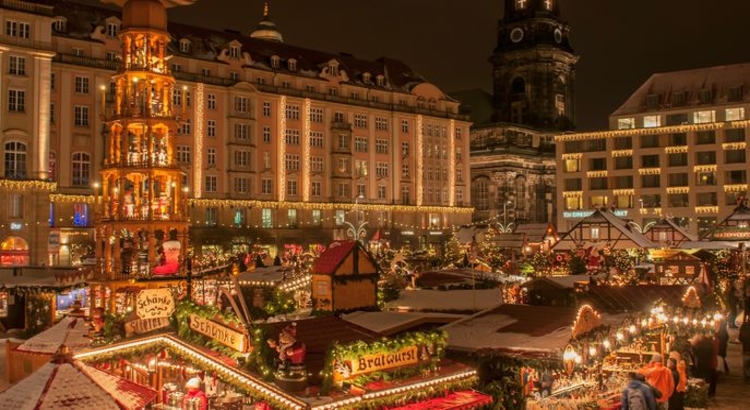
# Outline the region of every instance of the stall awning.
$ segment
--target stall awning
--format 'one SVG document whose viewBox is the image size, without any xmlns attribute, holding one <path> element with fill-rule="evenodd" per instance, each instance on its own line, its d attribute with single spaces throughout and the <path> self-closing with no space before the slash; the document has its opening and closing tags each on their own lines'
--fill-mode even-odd
<svg viewBox="0 0 750 410">
<path fill-rule="evenodd" d="M 453 392 L 445 396 L 416 403 L 405 406 L 394 408 L 390 410 L 464 410 L 473 409 L 492 404 L 493 400 L 491 396 L 487 395 L 471 390 L 463 391 Z"/>
</svg>

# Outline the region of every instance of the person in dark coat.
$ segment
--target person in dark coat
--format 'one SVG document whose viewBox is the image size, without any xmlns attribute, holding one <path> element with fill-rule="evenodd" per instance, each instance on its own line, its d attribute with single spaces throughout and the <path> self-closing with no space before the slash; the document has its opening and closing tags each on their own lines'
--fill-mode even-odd
<svg viewBox="0 0 750 410">
<path fill-rule="evenodd" d="M 675 388 L 668 400 L 668 410 L 684 410 L 684 392 L 679 392 L 677 387 L 680 383 L 681 379 L 680 374 L 677 367 L 677 360 L 671 357 L 667 359 L 667 366 L 672 373 L 674 381 Z"/>
<path fill-rule="evenodd" d="M 705 334 L 697 336 L 693 345 L 693 352 L 695 376 L 702 379 L 709 385 L 709 389 L 708 393 L 709 397 L 715 396 L 717 376 L 715 370 L 717 366 L 718 343 L 714 337 L 710 334 Z"/>
<path fill-rule="evenodd" d="M 739 334 L 739 339 L 742 345 L 743 365 L 743 374 L 745 384 L 750 383 L 750 322 L 744 321 L 740 327 Z"/>
</svg>

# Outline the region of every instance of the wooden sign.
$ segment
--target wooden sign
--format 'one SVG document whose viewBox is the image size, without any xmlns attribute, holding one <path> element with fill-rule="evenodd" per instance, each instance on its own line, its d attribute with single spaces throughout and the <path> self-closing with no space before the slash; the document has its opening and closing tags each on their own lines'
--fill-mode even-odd
<svg viewBox="0 0 750 410">
<path fill-rule="evenodd" d="M 243 353 L 247 352 L 248 346 L 247 338 L 245 334 L 239 331 L 222 324 L 203 318 L 194 314 L 190 316 L 189 323 L 190 329 L 206 336 L 220 343 Z"/>
<path fill-rule="evenodd" d="M 162 317 L 170 317 L 175 310 L 175 302 L 170 289 L 166 288 L 158 289 L 145 289 L 139 292 L 136 297 L 136 312 L 139 319 L 150 319 Z"/>
<path fill-rule="evenodd" d="M 159 318 L 147 319 L 139 319 L 128 322 L 125 323 L 125 331 L 127 338 L 133 334 L 142 334 L 150 332 L 155 330 L 164 328 L 169 326 L 170 322 L 168 317 L 157 317 Z"/>
<path fill-rule="evenodd" d="M 415 364 L 419 363 L 418 346 L 411 346 L 395 351 L 386 351 L 368 355 L 348 359 L 347 367 L 350 367 L 349 377 L 369 373 Z"/>
</svg>

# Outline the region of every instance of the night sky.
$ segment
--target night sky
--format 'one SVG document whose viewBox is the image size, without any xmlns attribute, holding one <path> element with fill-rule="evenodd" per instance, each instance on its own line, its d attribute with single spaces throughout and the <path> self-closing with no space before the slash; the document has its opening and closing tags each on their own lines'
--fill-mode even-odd
<svg viewBox="0 0 750 410">
<path fill-rule="evenodd" d="M 750 52 L 747 19 L 750 14 L 750 0 L 561 0 L 563 17 L 571 24 L 571 43 L 580 58 L 577 68 L 577 121 L 579 130 L 606 129 L 608 116 L 653 73 L 750 61 Z M 487 60 L 496 44 L 495 31 L 502 14 L 502 0 L 271 0 L 271 17 L 288 43 L 330 52 L 347 52 L 361 58 L 374 59 L 384 55 L 401 60 L 446 92 L 480 88 L 491 91 L 491 67 Z M 199 0 L 195 5 L 171 10 L 170 18 L 176 21 L 219 29 L 229 28 L 247 33 L 255 28 L 262 15 L 262 0 Z"/>
</svg>

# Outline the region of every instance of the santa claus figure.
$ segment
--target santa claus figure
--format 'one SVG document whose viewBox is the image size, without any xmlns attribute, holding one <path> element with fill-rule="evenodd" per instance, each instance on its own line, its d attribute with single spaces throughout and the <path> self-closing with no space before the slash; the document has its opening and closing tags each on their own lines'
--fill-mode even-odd
<svg viewBox="0 0 750 410">
<path fill-rule="evenodd" d="M 297 340 L 297 326 L 296 322 L 292 322 L 281 331 L 277 341 L 270 339 L 267 342 L 270 347 L 278 352 L 279 369 L 284 370 L 292 366 L 300 366 L 304 364 L 306 352 L 306 346 Z"/>
</svg>

